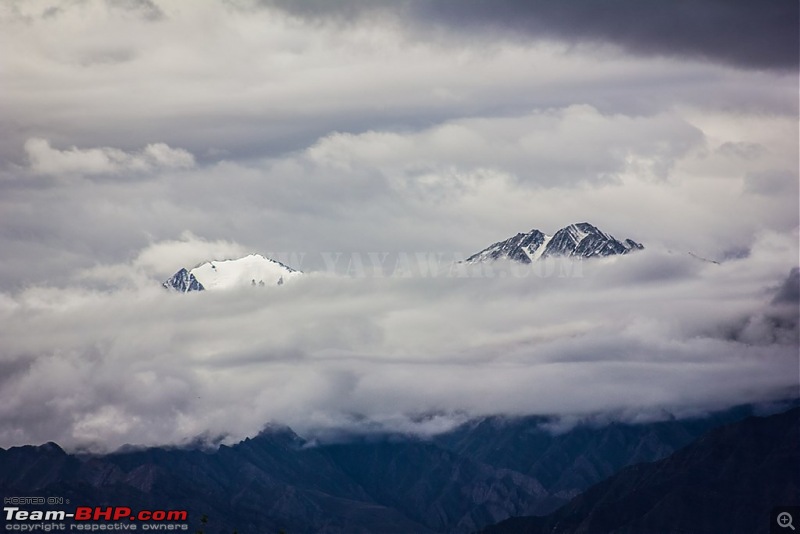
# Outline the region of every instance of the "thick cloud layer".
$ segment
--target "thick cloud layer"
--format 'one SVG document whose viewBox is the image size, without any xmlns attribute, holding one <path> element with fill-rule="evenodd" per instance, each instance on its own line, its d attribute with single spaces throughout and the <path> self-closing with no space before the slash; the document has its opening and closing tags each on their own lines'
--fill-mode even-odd
<svg viewBox="0 0 800 534">
<path fill-rule="evenodd" d="M 761 237 L 749 257 L 717 265 L 682 254 L 651 250 L 612 260 L 558 265 L 534 272 L 521 269 L 464 277 L 451 265 L 425 276 L 357 277 L 311 274 L 278 288 L 244 288 L 240 291 L 180 295 L 160 291 L 154 286 L 106 292 L 36 287 L 0 298 L 3 379 L 0 385 L 0 445 L 56 440 L 70 447 L 111 448 L 124 444 L 187 443 L 198 436 L 238 438 L 256 433 L 267 421 L 283 422 L 310 436 L 334 430 L 382 430 L 432 433 L 472 416 L 495 413 L 576 415 L 606 412 L 637 419 L 694 413 L 740 403 L 776 400 L 797 395 L 798 301 L 781 284 L 797 254 L 796 239 L 771 234 Z M 141 274 L 153 269 L 147 260 L 158 243 L 126 267 Z M 220 244 L 195 240 L 198 247 L 218 248 Z"/>
</svg>

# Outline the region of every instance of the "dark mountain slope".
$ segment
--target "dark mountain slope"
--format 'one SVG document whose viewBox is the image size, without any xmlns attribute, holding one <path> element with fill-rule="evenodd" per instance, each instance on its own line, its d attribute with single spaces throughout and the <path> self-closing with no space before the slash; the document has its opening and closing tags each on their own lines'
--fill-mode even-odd
<svg viewBox="0 0 800 534">
<path fill-rule="evenodd" d="M 752 408 L 744 406 L 717 413 L 708 417 L 641 424 L 614 423 L 601 425 L 589 422 L 578 425 L 566 432 L 554 434 L 546 428 L 554 421 L 541 417 L 492 417 L 469 422 L 454 430 L 436 437 L 438 444 L 472 460 L 497 467 L 515 470 L 538 480 L 551 495 L 549 500 L 540 502 L 537 513 L 547 513 L 589 487 L 627 466 L 637 463 L 659 460 L 688 444 L 711 428 L 742 419 L 752 414 Z"/>
<path fill-rule="evenodd" d="M 104 455 L 68 455 L 55 444 L 0 449 L 0 494 L 68 497 L 74 506 L 129 506 L 134 509 L 188 509 L 193 529 L 202 514 L 210 516 L 207 534 L 237 530 L 242 534 L 267 532 L 384 533 L 469 532 L 511 516 L 547 513 L 585 487 L 630 463 L 662 457 L 724 419 L 740 417 L 743 411 L 734 411 L 706 419 L 643 424 L 580 425 L 556 436 L 541 427 L 554 421 L 539 417 L 516 418 L 492 417 L 470 423 L 428 442 L 406 436 L 351 437 L 347 443 L 314 447 L 287 428 L 273 427 L 251 439 L 212 451 L 170 448 L 131 450 Z"/>
<path fill-rule="evenodd" d="M 76 505 L 124 505 L 136 509 L 188 509 L 195 528 L 202 513 L 210 517 L 207 532 L 277 532 L 282 529 L 288 532 L 355 533 L 385 532 L 389 533 L 430 532 L 426 527 L 410 520 L 397 511 L 377 503 L 349 478 L 319 448 L 306 448 L 303 440 L 287 429 L 274 429 L 230 447 L 222 447 L 213 453 L 194 450 L 156 448 L 100 456 L 79 458 L 69 455 L 53 444 L 37 447 L 22 447 L 0 452 L 0 492 L 6 495 L 50 495 L 67 497 Z"/>
<path fill-rule="evenodd" d="M 399 510 L 405 515 L 437 531 L 460 532 L 472 532 L 482 526 L 496 521 L 495 517 L 513 515 L 513 510 L 536 510 L 537 503 L 547 497 L 547 493 L 536 480 L 507 469 L 497 469 L 468 459 L 429 443 L 409 441 L 398 442 L 384 441 L 369 443 L 356 443 L 324 447 L 326 453 L 351 477 L 378 501 Z"/>
<path fill-rule="evenodd" d="M 713 430 L 683 449 L 660 461 L 631 466 L 588 490 L 548 516 L 513 518 L 483 530 L 483 534 L 568 534 L 646 534 L 709 533 L 753 534 L 769 532 L 770 509 L 776 506 L 800 503 L 800 409 L 796 408 L 784 413 L 762 418 L 754 417 Z"/>
</svg>

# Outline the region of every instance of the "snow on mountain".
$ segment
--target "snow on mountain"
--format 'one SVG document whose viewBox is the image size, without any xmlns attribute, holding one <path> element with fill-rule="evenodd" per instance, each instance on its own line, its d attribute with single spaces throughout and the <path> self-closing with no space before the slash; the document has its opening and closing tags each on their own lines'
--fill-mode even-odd
<svg viewBox="0 0 800 534">
<path fill-rule="evenodd" d="M 252 254 L 241 258 L 211 261 L 198 265 L 189 271 L 182 269 L 162 284 L 166 288 L 181 292 L 226 289 L 250 286 L 263 287 L 280 285 L 303 273 L 274 260 L 265 257 L 259 254 Z"/>
<path fill-rule="evenodd" d="M 527 233 L 520 233 L 506 240 L 495 243 L 466 259 L 466 263 L 478 263 L 503 259 L 507 259 L 521 263 L 528 264 L 546 257 L 567 257 L 580 258 L 603 257 L 625 254 L 635 250 L 644 249 L 642 245 L 630 239 L 620 241 L 589 223 L 583 222 L 570 225 L 559 230 L 551 236 L 535 229 Z"/>
</svg>

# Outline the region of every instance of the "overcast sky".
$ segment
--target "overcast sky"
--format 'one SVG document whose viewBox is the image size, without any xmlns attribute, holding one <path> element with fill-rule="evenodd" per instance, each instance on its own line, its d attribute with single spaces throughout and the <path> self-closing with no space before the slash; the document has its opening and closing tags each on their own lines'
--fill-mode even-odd
<svg viewBox="0 0 800 534">
<path fill-rule="evenodd" d="M 408 0 L 206 0 L 7 0 L 0 3 L 0 387 L 0 446 L 54 440 L 70 447 L 112 448 L 125 443 L 180 443 L 201 434 L 252 435 L 270 419 L 310 432 L 369 420 L 394 429 L 434 430 L 471 415 L 490 413 L 617 413 L 703 410 L 797 394 L 797 299 L 790 272 L 798 263 L 798 1 L 693 0 L 653 3 L 636 1 Z M 532 227 L 549 233 L 580 220 L 645 244 L 645 252 L 559 278 L 539 276 L 468 279 L 436 277 L 353 278 L 326 272 L 325 254 L 387 253 L 391 259 L 423 253 L 457 258 Z M 279 291 L 175 297 L 161 292 L 158 283 L 182 267 L 253 252 L 274 254 L 310 276 Z M 722 263 L 702 262 L 687 252 Z"/>
</svg>

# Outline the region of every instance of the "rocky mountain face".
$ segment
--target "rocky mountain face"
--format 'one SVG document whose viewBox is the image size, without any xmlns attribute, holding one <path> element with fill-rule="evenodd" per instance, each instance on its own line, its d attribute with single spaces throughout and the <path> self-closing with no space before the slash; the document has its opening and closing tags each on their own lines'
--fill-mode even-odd
<svg viewBox="0 0 800 534">
<path fill-rule="evenodd" d="M 195 291 L 202 291 L 206 288 L 196 279 L 196 277 L 184 268 L 182 268 L 162 284 L 163 287 L 173 290 L 177 292 L 184 293 Z"/>
<path fill-rule="evenodd" d="M 525 264 L 550 257 L 591 258 L 626 254 L 632 251 L 644 249 L 642 245 L 630 239 L 620 241 L 587 222 L 583 222 L 570 225 L 557 231 L 552 235 L 547 235 L 536 229 L 526 233 L 520 233 L 508 239 L 493 244 L 468 258 L 466 263 L 477 263 L 505 259 Z"/>
<path fill-rule="evenodd" d="M 771 511 L 776 506 L 796 505 L 800 500 L 800 409 L 795 409 L 768 417 L 753 417 L 712 430 L 686 447 L 659 461 L 631 466 L 590 488 L 550 515 L 512 518 L 480 531 L 484 534 L 606 534 L 680 533 L 709 534 L 755 534 L 772 532 Z"/>
<path fill-rule="evenodd" d="M 254 438 L 213 450 L 154 448 L 101 455 L 69 455 L 54 444 L 0 449 L 0 492 L 6 495 L 60 495 L 79 505 L 121 505 L 142 509 L 188 509 L 195 529 L 202 513 L 210 517 L 207 532 L 256 532 L 381 533 L 469 533 L 510 517 L 549 513 L 586 488 L 633 463 L 660 459 L 690 442 L 707 429 L 749 414 L 745 407 L 702 419 L 642 424 L 583 424 L 556 435 L 547 430 L 551 419 L 494 417 L 473 421 L 429 441 L 398 435 L 354 437 L 341 444 L 314 445 L 285 428 L 269 428 Z"/>
</svg>

